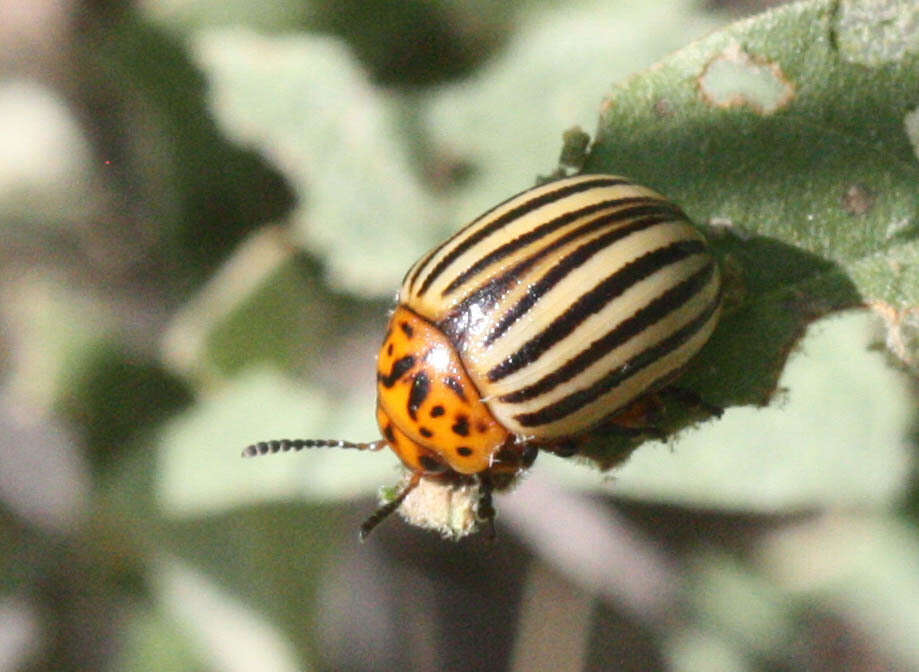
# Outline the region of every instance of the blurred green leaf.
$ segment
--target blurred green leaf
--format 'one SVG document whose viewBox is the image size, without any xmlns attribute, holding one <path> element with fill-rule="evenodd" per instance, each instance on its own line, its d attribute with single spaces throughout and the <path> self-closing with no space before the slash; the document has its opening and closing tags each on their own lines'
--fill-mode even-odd
<svg viewBox="0 0 919 672">
<path fill-rule="evenodd" d="M 435 205 L 413 173 L 409 150 L 412 140 L 401 123 L 396 99 L 374 88 L 342 43 L 331 38 L 310 36 L 265 37 L 241 29 L 204 32 L 196 41 L 196 58 L 209 77 L 212 111 L 230 137 L 259 151 L 283 171 L 299 197 L 299 207 L 292 217 L 293 237 L 326 263 L 330 284 L 367 297 L 391 296 L 410 263 L 443 237 L 445 230 L 438 222 Z"/>
<path fill-rule="evenodd" d="M 212 382 L 261 363 L 270 363 L 294 374 L 328 370 L 324 379 L 332 390 L 349 391 L 367 379 L 362 369 L 359 381 L 329 367 L 330 361 L 343 357 L 353 358 L 359 349 L 354 337 L 370 323 L 377 322 L 382 332 L 390 302 L 384 301 L 370 302 L 332 291 L 321 280 L 321 268 L 315 260 L 291 247 L 286 235 L 279 227 L 265 227 L 248 238 L 233 256 L 174 318 L 164 337 L 163 356 L 173 369 L 202 382 Z M 372 343 L 376 346 L 381 336 L 373 335 Z"/>
<path fill-rule="evenodd" d="M 185 630 L 177 623 L 163 614 L 162 610 L 138 609 L 131 617 L 126 627 L 124 643 L 117 669 L 127 672 L 146 672 L 154 669 L 160 672 L 184 672 L 188 670 L 211 670 L 211 666 L 204 666 Z"/>
<path fill-rule="evenodd" d="M 114 11 L 103 19 L 86 19 L 76 55 L 80 78 L 74 85 L 84 93 L 89 108 L 107 110 L 95 132 L 108 141 L 98 163 L 105 163 L 106 186 L 123 198 L 95 222 L 95 235 L 119 241 L 108 253 L 116 258 L 131 253 L 136 264 L 167 287 L 185 291 L 207 275 L 248 231 L 287 212 L 293 200 L 286 184 L 255 155 L 230 144 L 219 132 L 205 105 L 204 81 L 177 40 L 127 11 Z"/>
<path fill-rule="evenodd" d="M 287 371 L 302 372 L 328 367 L 330 351 L 336 346 L 343 347 L 349 343 L 348 338 L 371 319 L 383 327 L 388 306 L 386 302 L 363 302 L 346 295 L 332 293 L 320 281 L 313 262 L 301 255 L 290 258 L 251 295 L 209 333 L 206 351 L 223 373 L 230 374 L 259 362 L 271 362 Z M 345 379 L 339 387 L 344 391 L 350 386 Z M 373 338 L 374 343 L 382 339 L 381 335 Z M 369 368 L 372 361 L 369 356 L 366 363 Z"/>
<path fill-rule="evenodd" d="M 674 672 L 754 672 L 753 664 L 743 650 L 740 644 L 736 644 L 718 634 L 694 629 L 677 630 L 664 644 Z"/>
<path fill-rule="evenodd" d="M 100 344 L 110 340 L 115 329 L 114 315 L 95 298 L 73 293 L 62 279 L 32 272 L 5 286 L 2 307 L 4 318 L 19 345 L 15 350 L 7 385 L 13 394 L 40 408 L 49 409 L 67 394 L 71 376 Z"/>
<path fill-rule="evenodd" d="M 257 4 L 244 0 L 143 0 L 140 7 L 151 20 L 177 33 L 189 33 L 215 27 L 244 26 L 262 31 L 276 32 L 302 30 L 336 35 L 346 41 L 376 83 L 406 87 L 427 85 L 466 74 L 488 56 L 515 27 L 514 18 L 546 0 L 361 0 L 266 0 Z"/>
<path fill-rule="evenodd" d="M 634 0 L 612 3 L 581 0 L 528 13 L 520 18 L 516 33 L 500 55 L 466 81 L 439 89 L 422 101 L 422 120 L 434 151 L 471 165 L 471 176 L 448 194 L 453 224 L 461 225 L 514 193 L 532 186 L 539 174 L 554 171 L 562 132 L 575 124 L 593 132 L 600 104 L 611 84 L 651 64 L 669 52 L 713 29 L 720 21 L 709 12 L 701 12 L 693 1 L 652 3 Z M 656 35 L 654 40 L 647 40 L 648 33 Z"/>
<path fill-rule="evenodd" d="M 244 25 L 263 30 L 285 30 L 296 29 L 315 14 L 315 3 L 311 0 L 262 0 L 256 4 L 248 0 L 142 0 L 139 4 L 141 10 L 147 18 L 170 29 L 181 32 L 192 31 L 215 26 Z"/>
<path fill-rule="evenodd" d="M 380 433 L 373 423 L 373 406 L 368 396 L 362 395 L 359 403 L 341 400 L 334 404 L 323 392 L 298 386 L 274 372 L 262 369 L 249 371 L 238 376 L 218 394 L 199 403 L 196 407 L 166 426 L 160 438 L 158 492 L 161 505 L 169 514 L 185 516 L 223 509 L 248 502 L 277 500 L 346 498 L 368 493 L 379 485 L 395 482 L 400 476 L 393 453 L 366 453 L 336 449 L 318 449 L 296 454 L 271 455 L 243 460 L 239 454 L 248 444 L 271 438 L 349 438 L 355 440 L 373 440 Z"/>
<path fill-rule="evenodd" d="M 58 93 L 33 81 L 12 79 L 0 82 L 0 145 L 4 158 L 0 165 L 0 230 L 6 247 L 11 251 L 24 239 L 35 237 L 39 245 L 46 239 L 42 236 L 66 234 L 68 227 L 82 228 L 88 225 L 94 213 L 95 188 L 99 186 L 92 165 L 89 143 L 75 116 Z"/>
<path fill-rule="evenodd" d="M 779 588 L 751 571 L 749 566 L 727 557 L 719 555 L 698 559 L 695 567 L 690 572 L 688 598 L 691 602 L 690 608 L 699 613 L 701 622 L 709 623 L 714 631 L 740 644 L 741 648 L 749 655 L 772 659 L 776 662 L 790 663 L 797 652 L 790 644 L 794 635 L 794 612 L 791 604 L 786 601 Z"/>
<path fill-rule="evenodd" d="M 25 275 L 9 289 L 3 310 L 15 327 L 20 344 L 9 382 L 11 394 L 38 412 L 55 410 L 64 420 L 82 428 L 80 439 L 95 466 L 109 466 L 129 442 L 191 401 L 191 394 L 184 381 L 164 369 L 152 356 L 131 349 L 124 342 L 124 333 L 117 316 L 102 297 L 77 292 L 62 280 L 36 274 Z"/>
<path fill-rule="evenodd" d="M 514 19 L 523 6 L 538 4 L 531 0 L 377 0 L 314 0 L 315 18 L 311 25 L 318 31 L 335 33 L 346 41 L 377 83 L 406 87 L 429 85 L 466 74 L 488 56 L 514 26 Z"/>
<path fill-rule="evenodd" d="M 192 396 L 184 381 L 166 371 L 155 361 L 127 352 L 118 346 L 104 343 L 85 351 L 85 359 L 72 369 L 57 408 L 68 419 L 87 428 L 84 438 L 91 450 L 97 466 L 109 466 L 119 451 L 133 438 L 173 415 L 192 401 Z"/>
<path fill-rule="evenodd" d="M 909 669 L 919 669 L 919 654 L 915 634 L 919 629 L 919 538 L 915 526 L 904 525 L 898 519 L 840 514 L 828 516 L 775 533 L 761 545 L 759 557 L 765 572 L 776 585 L 798 599 L 807 600 L 835 613 L 881 643 L 880 650 Z"/>
<path fill-rule="evenodd" d="M 252 618 L 261 618 L 284 630 L 300 649 L 300 657 L 307 661 L 315 657 L 313 637 L 315 614 L 314 602 L 328 566 L 342 552 L 339 543 L 351 546 L 357 537 L 357 529 L 343 516 L 341 504 L 319 505 L 300 503 L 279 503 L 234 509 L 220 514 L 170 520 L 164 526 L 160 548 L 167 548 L 185 562 L 215 579 L 223 589 L 229 591 L 253 610 Z"/>
<path fill-rule="evenodd" d="M 202 573 L 171 558 L 160 558 L 151 572 L 156 596 L 163 611 L 171 616 L 183 630 L 186 640 L 192 642 L 195 652 L 212 669 L 228 672 L 242 672 L 255 669 L 271 672 L 293 672 L 297 670 L 307 672 L 313 667 L 305 664 L 274 626 L 259 614 L 251 610 L 237 597 Z M 282 588 L 275 594 L 289 597 L 287 590 Z"/>
</svg>

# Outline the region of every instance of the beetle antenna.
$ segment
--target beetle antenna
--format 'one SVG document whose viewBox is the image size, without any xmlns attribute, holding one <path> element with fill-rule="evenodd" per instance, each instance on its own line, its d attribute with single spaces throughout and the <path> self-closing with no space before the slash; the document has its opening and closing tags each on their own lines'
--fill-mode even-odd
<svg viewBox="0 0 919 672">
<path fill-rule="evenodd" d="M 298 451 L 309 448 L 340 448 L 375 451 L 382 449 L 387 443 L 381 440 L 372 442 L 358 443 L 341 440 L 303 439 L 282 439 L 259 442 L 248 446 L 242 451 L 242 457 L 253 457 L 273 453 L 293 451 Z"/>
<path fill-rule="evenodd" d="M 364 541 L 374 528 L 397 509 L 408 495 L 420 484 L 421 472 L 415 472 L 409 481 L 393 499 L 376 509 L 361 525 L 359 531 L 359 537 L 360 541 Z"/>
</svg>

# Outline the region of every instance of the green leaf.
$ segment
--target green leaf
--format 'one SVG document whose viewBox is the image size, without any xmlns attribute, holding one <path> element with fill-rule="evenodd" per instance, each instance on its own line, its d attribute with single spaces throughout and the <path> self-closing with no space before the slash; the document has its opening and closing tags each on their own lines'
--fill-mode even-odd
<svg viewBox="0 0 919 672">
<path fill-rule="evenodd" d="M 889 323 L 903 330 L 919 303 L 919 163 L 906 126 L 919 103 L 919 63 L 915 3 L 884 0 L 838 3 L 821 0 L 785 6 L 736 24 L 686 48 L 614 90 L 605 103 L 595 144 L 587 164 L 587 172 L 618 171 L 664 192 L 681 204 L 695 221 L 712 226 L 714 243 L 723 255 L 741 305 L 727 314 L 687 381 L 704 391 L 707 400 L 724 404 L 763 404 L 770 398 L 792 345 L 811 321 L 839 308 L 867 304 L 893 316 Z M 894 352 L 908 364 L 917 362 L 917 351 L 908 331 L 887 339 L 907 345 Z M 886 47 L 874 42 L 883 33 Z"/>
</svg>

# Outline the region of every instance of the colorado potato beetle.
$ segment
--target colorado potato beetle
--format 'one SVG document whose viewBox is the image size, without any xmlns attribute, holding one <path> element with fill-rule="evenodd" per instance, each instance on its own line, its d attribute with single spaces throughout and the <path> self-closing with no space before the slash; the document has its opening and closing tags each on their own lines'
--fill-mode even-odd
<svg viewBox="0 0 919 672">
<path fill-rule="evenodd" d="M 383 438 L 367 443 L 327 440 L 286 440 L 262 442 L 247 447 L 244 456 L 315 447 L 339 447 L 366 450 L 392 448 L 410 474 L 397 493 L 360 526 L 362 539 L 422 482 L 433 481 L 450 486 L 478 485 L 476 519 L 493 527 L 492 491 L 509 487 L 542 449 L 566 456 L 576 453 L 580 440 L 602 423 L 634 429 L 634 408 L 649 396 L 668 387 L 711 336 L 721 309 L 721 281 L 718 265 L 705 240 L 680 208 L 654 191 L 615 175 L 579 175 L 544 184 L 523 192 L 490 209 L 417 261 L 406 274 L 377 360 L 377 421 Z"/>
</svg>

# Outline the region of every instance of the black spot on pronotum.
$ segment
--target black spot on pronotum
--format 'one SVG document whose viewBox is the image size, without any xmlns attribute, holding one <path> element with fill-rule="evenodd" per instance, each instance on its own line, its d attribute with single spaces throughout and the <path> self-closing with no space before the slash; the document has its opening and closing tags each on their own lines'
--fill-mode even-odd
<svg viewBox="0 0 919 672">
<path fill-rule="evenodd" d="M 394 362 L 388 376 L 378 372 L 378 378 L 381 384 L 386 388 L 390 388 L 406 373 L 413 367 L 415 362 L 414 357 L 409 355 L 400 358 Z"/>
<path fill-rule="evenodd" d="M 438 404 L 433 407 L 430 412 L 431 417 L 434 418 L 439 417 L 445 414 L 445 410 L 443 406 Z"/>
<path fill-rule="evenodd" d="M 470 447 L 466 446 L 460 446 L 456 449 L 458 454 L 464 457 L 468 457 L 472 455 L 474 451 Z"/>
<path fill-rule="evenodd" d="M 469 436 L 469 422 L 467 416 L 461 414 L 456 417 L 456 422 L 452 425 L 451 430 L 456 434 L 462 436 Z"/>
<path fill-rule="evenodd" d="M 394 444 L 396 441 L 395 433 L 391 424 L 386 424 L 384 428 L 383 427 L 383 432 L 384 436 L 388 442 Z"/>
<path fill-rule="evenodd" d="M 431 438 L 434 434 L 431 430 L 425 427 L 420 427 L 419 432 L 423 437 L 427 438 Z"/>
<path fill-rule="evenodd" d="M 467 399 L 463 385 L 456 377 L 446 377 L 444 380 L 445 385 L 451 389 L 464 403 Z"/>
<path fill-rule="evenodd" d="M 430 380 L 427 374 L 422 370 L 414 378 L 409 396 L 407 409 L 410 416 L 413 420 L 417 420 L 417 412 L 427 397 L 430 391 Z"/>
<path fill-rule="evenodd" d="M 402 321 L 399 326 L 408 339 L 412 339 L 414 331 L 412 327 L 407 321 Z"/>
<path fill-rule="evenodd" d="M 419 462 L 425 471 L 434 472 L 438 472 L 443 470 L 443 464 L 433 457 L 426 455 L 421 455 L 419 458 Z"/>
</svg>

